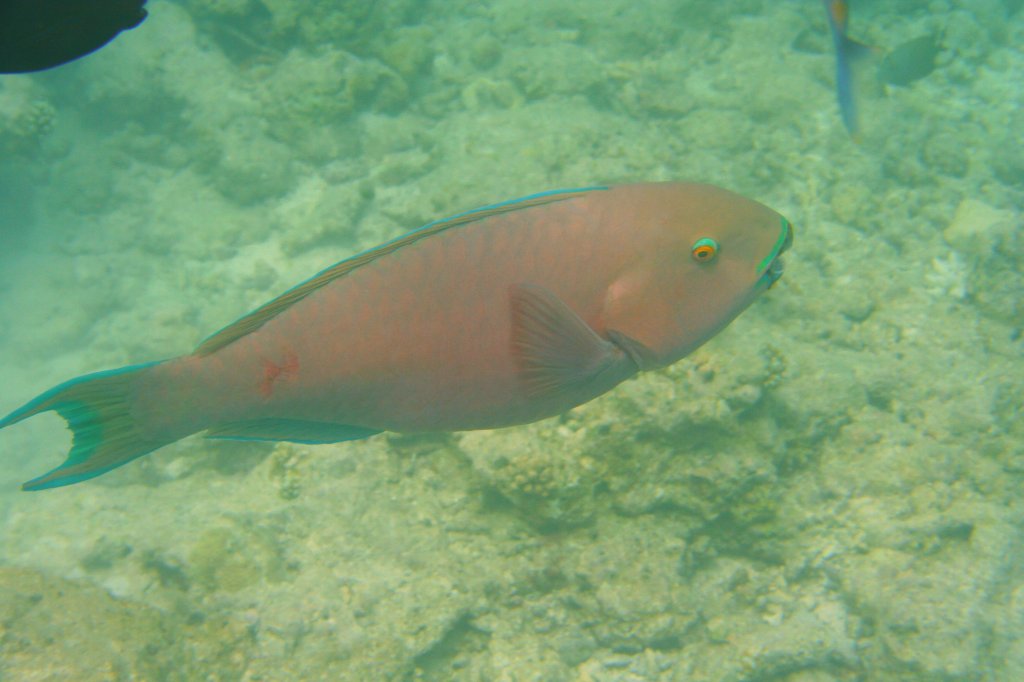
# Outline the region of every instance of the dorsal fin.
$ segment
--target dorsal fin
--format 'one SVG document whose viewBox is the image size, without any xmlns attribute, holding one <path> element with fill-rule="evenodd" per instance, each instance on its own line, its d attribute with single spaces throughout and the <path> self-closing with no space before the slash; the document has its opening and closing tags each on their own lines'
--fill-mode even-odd
<svg viewBox="0 0 1024 682">
<path fill-rule="evenodd" d="M 591 191 L 608 189 L 601 186 L 549 191 L 482 207 L 433 222 L 381 245 L 339 262 L 289 290 L 202 341 L 193 353 L 199 356 L 209 355 L 257 329 L 281 312 L 319 288 L 353 271 L 359 267 L 426 237 L 451 228 L 497 215 L 522 209 L 575 198 Z"/>
</svg>

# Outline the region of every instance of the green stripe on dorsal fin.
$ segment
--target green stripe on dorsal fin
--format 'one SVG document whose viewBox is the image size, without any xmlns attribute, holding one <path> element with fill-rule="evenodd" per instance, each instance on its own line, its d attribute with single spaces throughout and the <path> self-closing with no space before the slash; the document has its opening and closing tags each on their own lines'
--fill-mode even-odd
<svg viewBox="0 0 1024 682">
<path fill-rule="evenodd" d="M 194 351 L 194 355 L 203 356 L 211 354 L 259 328 L 269 320 L 318 289 L 368 263 L 408 245 L 442 231 L 493 216 L 527 208 L 575 198 L 592 191 L 608 189 L 605 187 L 596 186 L 581 188 L 549 191 L 483 207 L 431 223 L 390 241 L 335 264 L 239 319 L 201 342 Z"/>
</svg>

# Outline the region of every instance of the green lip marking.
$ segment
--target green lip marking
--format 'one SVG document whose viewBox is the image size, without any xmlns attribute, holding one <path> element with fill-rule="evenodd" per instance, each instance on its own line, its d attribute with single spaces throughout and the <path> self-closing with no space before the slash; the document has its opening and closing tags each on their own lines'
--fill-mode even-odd
<svg viewBox="0 0 1024 682">
<path fill-rule="evenodd" d="M 783 216 L 781 219 L 781 231 L 779 237 L 776 242 L 771 251 L 758 265 L 756 271 L 759 275 L 764 272 L 769 265 L 776 259 L 786 245 L 790 234 L 791 228 L 789 223 Z"/>
</svg>

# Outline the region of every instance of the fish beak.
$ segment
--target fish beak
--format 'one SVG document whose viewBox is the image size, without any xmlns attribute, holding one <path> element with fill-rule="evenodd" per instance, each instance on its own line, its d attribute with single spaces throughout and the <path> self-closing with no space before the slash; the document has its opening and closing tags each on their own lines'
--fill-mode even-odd
<svg viewBox="0 0 1024 682">
<path fill-rule="evenodd" d="M 791 223 L 783 217 L 781 220 L 781 230 L 779 238 L 774 248 L 764 262 L 763 278 L 766 283 L 766 289 L 770 289 L 774 284 L 782 275 L 784 271 L 784 263 L 782 259 L 782 254 L 791 247 L 793 240 L 793 228 Z"/>
<path fill-rule="evenodd" d="M 784 271 L 784 264 L 781 255 L 774 260 L 766 273 L 765 278 L 766 276 L 768 282 L 767 289 L 770 289 L 782 275 Z"/>
</svg>

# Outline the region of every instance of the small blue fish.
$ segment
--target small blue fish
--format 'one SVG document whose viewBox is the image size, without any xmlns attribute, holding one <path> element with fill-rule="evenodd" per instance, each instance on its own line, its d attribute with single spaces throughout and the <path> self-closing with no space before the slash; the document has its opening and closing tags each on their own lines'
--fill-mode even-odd
<svg viewBox="0 0 1024 682">
<path fill-rule="evenodd" d="M 869 52 L 871 48 L 850 38 L 847 33 L 849 14 L 849 3 L 844 0 L 823 0 L 828 18 L 836 53 L 836 81 L 837 97 L 843 122 L 850 134 L 856 139 L 859 132 L 858 114 L 854 97 L 851 64 L 858 58 Z"/>
</svg>

